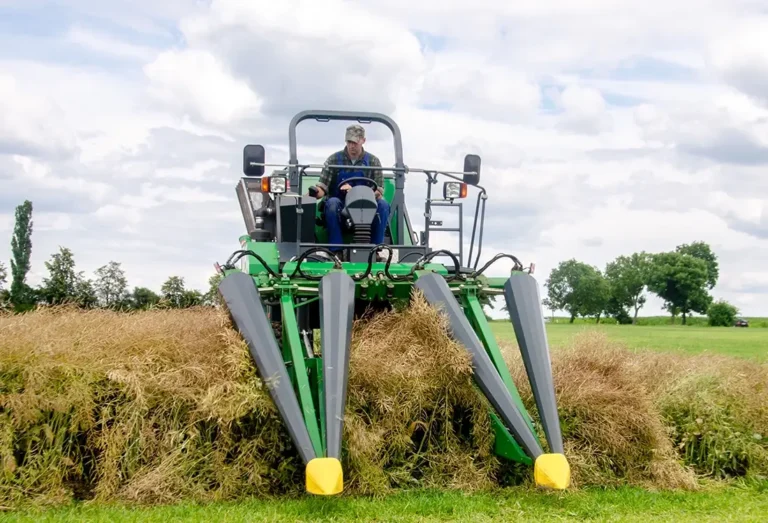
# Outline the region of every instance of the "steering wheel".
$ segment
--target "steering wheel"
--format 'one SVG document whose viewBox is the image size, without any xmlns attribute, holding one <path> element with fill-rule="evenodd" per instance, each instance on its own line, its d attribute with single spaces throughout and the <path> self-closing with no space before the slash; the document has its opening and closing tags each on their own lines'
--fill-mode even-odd
<svg viewBox="0 0 768 523">
<path fill-rule="evenodd" d="M 369 185 L 372 186 L 373 191 L 375 191 L 379 188 L 377 183 L 372 179 L 365 177 L 352 177 L 347 179 L 340 185 L 343 185 L 351 182 L 354 181 L 361 181 L 365 182 Z"/>
</svg>

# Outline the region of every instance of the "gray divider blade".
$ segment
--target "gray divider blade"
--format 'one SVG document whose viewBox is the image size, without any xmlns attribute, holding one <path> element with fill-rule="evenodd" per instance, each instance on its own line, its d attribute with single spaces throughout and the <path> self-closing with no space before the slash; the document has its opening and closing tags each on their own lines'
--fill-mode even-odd
<svg viewBox="0 0 768 523">
<path fill-rule="evenodd" d="M 346 404 L 351 335 L 354 316 L 355 283 L 348 274 L 341 272 L 331 272 L 322 277 L 319 287 L 320 295 L 321 333 L 325 396 L 326 434 L 327 457 L 341 459 L 343 423 Z"/>
<path fill-rule="evenodd" d="M 563 443 L 555 395 L 550 357 L 538 285 L 532 275 L 525 273 L 520 273 L 512 275 L 504 287 L 504 294 L 510 316 L 543 426 L 551 451 L 555 453 L 563 453 Z"/>
<path fill-rule="evenodd" d="M 419 277 L 415 285 L 422 291 L 427 301 L 433 306 L 447 314 L 453 337 L 465 346 L 472 356 L 472 362 L 474 370 L 474 378 L 482 391 L 529 456 L 534 460 L 543 452 L 516 405 L 486 351 L 452 293 L 446 281 L 439 274 L 431 273 Z"/>
<path fill-rule="evenodd" d="M 290 435 L 305 465 L 316 456 L 303 417 L 298 401 L 284 363 L 270 323 L 265 313 L 259 292 L 251 276 L 240 272 L 235 272 L 224 277 L 219 285 L 219 291 L 225 301 L 233 321 L 249 347 L 249 351 L 280 413 Z"/>
</svg>

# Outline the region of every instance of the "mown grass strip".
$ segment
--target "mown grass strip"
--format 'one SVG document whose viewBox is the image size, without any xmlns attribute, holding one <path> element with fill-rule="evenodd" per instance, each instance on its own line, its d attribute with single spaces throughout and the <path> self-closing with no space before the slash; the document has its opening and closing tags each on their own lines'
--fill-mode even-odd
<svg viewBox="0 0 768 523">
<path fill-rule="evenodd" d="M 723 355 L 748 359 L 764 362 L 768 362 L 768 330 L 755 328 L 693 327 L 671 326 L 594 325 L 584 324 L 548 324 L 546 328 L 550 343 L 554 348 L 570 344 L 580 334 L 596 332 L 603 334 L 613 341 L 633 350 L 643 350 L 668 351 L 705 355 Z M 510 322 L 491 322 L 493 333 L 500 339 L 514 341 L 514 333 Z"/>
<path fill-rule="evenodd" d="M 81 506 L 50 510 L 35 510 L 25 513 L 0 515 L 0 521 L 17 523 L 28 522 L 52 523 L 100 521 L 111 521 L 116 523 L 141 522 L 266 521 L 321 521 L 349 522 L 370 521 L 421 522 L 444 521 L 615 521 L 641 522 L 654 521 L 687 522 L 762 521 L 768 511 L 768 487 L 764 485 L 745 488 L 720 488 L 692 493 L 670 492 L 656 492 L 630 487 L 605 490 L 593 489 L 564 493 L 546 493 L 519 487 L 467 494 L 454 491 L 426 491 L 398 493 L 381 498 L 360 497 L 283 499 L 277 500 L 252 500 L 234 503 L 189 504 L 141 508 L 127 506 Z"/>
</svg>

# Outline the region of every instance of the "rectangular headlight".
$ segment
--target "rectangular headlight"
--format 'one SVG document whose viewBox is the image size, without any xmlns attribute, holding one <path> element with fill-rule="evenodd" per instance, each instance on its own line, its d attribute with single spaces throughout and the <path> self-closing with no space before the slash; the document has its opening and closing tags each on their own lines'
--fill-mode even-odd
<svg viewBox="0 0 768 523">
<path fill-rule="evenodd" d="M 284 193 L 288 191 L 289 185 L 288 178 L 285 176 L 274 175 L 276 176 L 264 177 L 262 179 L 262 192 L 279 193 Z"/>
<path fill-rule="evenodd" d="M 445 182 L 444 185 L 443 195 L 445 199 L 451 199 L 462 198 L 466 197 L 467 191 L 467 187 L 465 183 L 459 182 Z"/>
<path fill-rule="evenodd" d="M 287 182 L 287 178 L 283 176 L 275 176 L 271 178 L 270 189 L 272 193 L 282 193 L 286 192 Z"/>
</svg>

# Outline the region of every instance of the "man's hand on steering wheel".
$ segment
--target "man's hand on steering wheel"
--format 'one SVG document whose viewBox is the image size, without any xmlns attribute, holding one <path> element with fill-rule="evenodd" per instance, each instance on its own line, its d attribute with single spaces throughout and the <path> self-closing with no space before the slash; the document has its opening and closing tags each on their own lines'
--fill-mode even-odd
<svg viewBox="0 0 768 523">
<path fill-rule="evenodd" d="M 315 186 L 309 187 L 309 188 L 306 196 L 310 196 L 315 198 L 317 199 L 321 199 L 324 195 L 325 194 L 322 188 Z"/>
<path fill-rule="evenodd" d="M 363 182 L 370 186 L 375 193 L 378 200 L 381 196 L 381 189 L 376 182 L 372 179 L 365 177 L 352 177 L 347 180 L 347 182 L 356 181 Z M 344 183 L 339 189 L 344 191 L 348 191 L 352 186 L 348 183 Z"/>
<path fill-rule="evenodd" d="M 377 200 L 382 198 L 382 196 L 381 189 L 377 187 L 374 191 L 375 196 Z M 340 187 L 340 190 L 344 191 L 348 191 L 352 187 L 348 184 L 345 184 Z"/>
<path fill-rule="evenodd" d="M 365 177 L 359 176 L 351 177 L 346 180 L 344 186 L 349 186 L 349 183 L 354 181 L 357 182 L 362 182 L 369 186 L 374 190 L 378 189 L 378 185 L 373 179 Z"/>
</svg>

